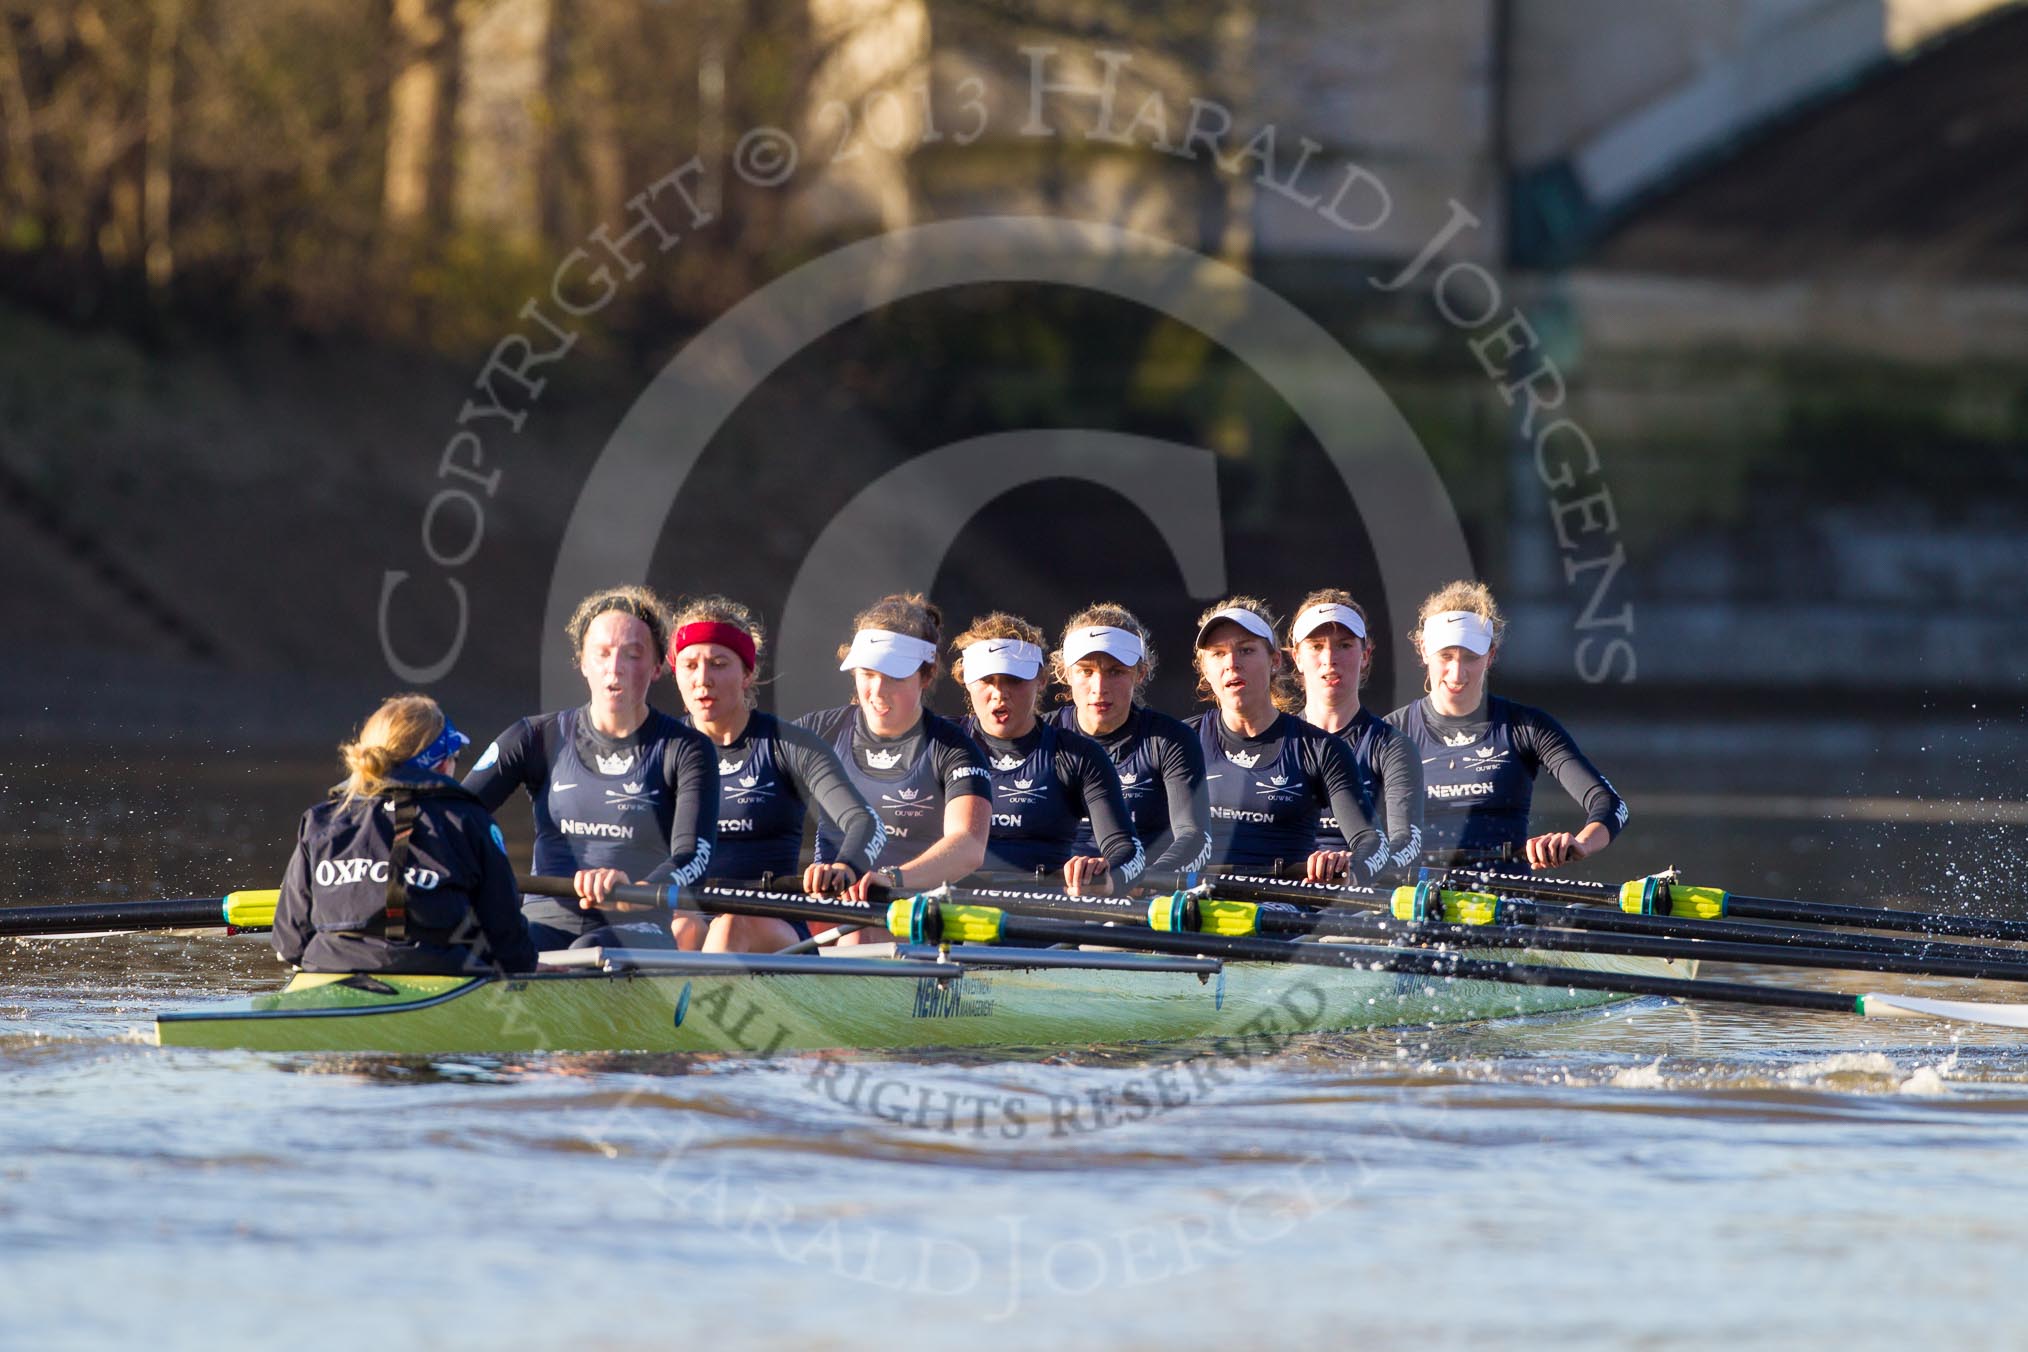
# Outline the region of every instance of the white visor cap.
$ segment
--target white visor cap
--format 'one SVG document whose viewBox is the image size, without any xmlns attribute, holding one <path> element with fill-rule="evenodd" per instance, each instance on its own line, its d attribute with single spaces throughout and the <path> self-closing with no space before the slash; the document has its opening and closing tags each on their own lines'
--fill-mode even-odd
<svg viewBox="0 0 2028 1352">
<path fill-rule="evenodd" d="M 1194 646 L 1201 648 L 1205 645 L 1206 635 L 1220 622 L 1229 621 L 1239 625 L 1242 629 L 1267 641 L 1270 645 L 1274 645 L 1273 627 L 1260 615 L 1242 607 L 1226 607 L 1209 616 L 1198 630 Z"/>
<path fill-rule="evenodd" d="M 1063 647 L 1063 660 L 1066 666 L 1073 665 L 1084 658 L 1100 653 L 1113 657 L 1124 666 L 1131 667 L 1140 664 L 1145 652 L 1145 647 L 1139 635 L 1129 630 L 1110 626 L 1093 625 L 1074 629 L 1066 635 Z"/>
<path fill-rule="evenodd" d="M 936 649 L 933 644 L 911 636 L 879 629 L 863 629 L 856 633 L 849 651 L 839 667 L 841 671 L 863 668 L 877 671 L 891 678 L 902 679 L 915 674 L 935 659 Z"/>
<path fill-rule="evenodd" d="M 1448 647 L 1462 647 L 1476 655 L 1485 655 L 1493 645 L 1493 628 L 1484 617 L 1470 611 L 1446 611 L 1432 616 L 1425 622 L 1422 630 L 1423 650 L 1426 655 L 1434 654 Z"/>
<path fill-rule="evenodd" d="M 964 680 L 968 683 L 990 676 L 1004 674 L 1025 680 L 1034 678 L 1040 671 L 1043 661 L 1042 650 L 1035 645 L 1021 640 L 999 638 L 981 640 L 966 647 L 962 653 Z"/>
<path fill-rule="evenodd" d="M 1291 640 L 1298 643 L 1325 625 L 1336 624 L 1344 626 L 1355 637 L 1363 640 L 1369 635 L 1366 626 L 1358 612 L 1350 607 L 1336 603 L 1318 603 L 1299 613 L 1291 628 Z"/>
</svg>

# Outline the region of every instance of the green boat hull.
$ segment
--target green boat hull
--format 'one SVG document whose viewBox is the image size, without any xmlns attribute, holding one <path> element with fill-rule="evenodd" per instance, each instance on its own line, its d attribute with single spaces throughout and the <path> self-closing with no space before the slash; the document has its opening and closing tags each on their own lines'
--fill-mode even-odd
<svg viewBox="0 0 2028 1352">
<path fill-rule="evenodd" d="M 834 974 L 819 967 L 785 972 L 687 971 L 557 972 L 518 978 L 380 975 L 351 978 L 299 975 L 280 993 L 158 1016 L 154 1032 L 159 1045 L 292 1052 L 472 1053 L 633 1051 L 718 1053 L 745 1056 L 816 1050 L 1042 1047 L 1218 1038 L 1274 1038 L 1297 1033 L 1466 1022 L 1592 1007 L 1627 998 L 1607 992 L 1274 963 L 1231 962 L 1214 971 L 1182 971 L 1123 958 L 1120 969 L 1007 966 L 916 976 L 926 964 L 895 958 L 900 975 Z M 1599 971 L 1688 976 L 1687 965 L 1652 959 L 1529 953 L 1526 961 Z"/>
</svg>

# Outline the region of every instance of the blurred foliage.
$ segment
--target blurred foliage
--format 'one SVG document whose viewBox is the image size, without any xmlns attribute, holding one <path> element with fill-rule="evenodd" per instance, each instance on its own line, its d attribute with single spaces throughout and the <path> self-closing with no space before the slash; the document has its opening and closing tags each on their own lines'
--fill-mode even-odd
<svg viewBox="0 0 2028 1352">
<path fill-rule="evenodd" d="M 795 194 L 755 187 L 725 169 L 739 131 L 766 124 L 807 132 L 817 89 L 866 93 L 922 76 L 920 63 L 868 73 L 855 41 L 879 26 L 935 25 L 940 43 L 985 39 L 1008 59 L 1023 40 L 1123 39 L 1171 73 L 1218 71 L 1221 36 L 1248 7 L 1231 3 L 1012 6 L 971 0 L 936 5 L 754 0 L 0 0 L 0 289 L 61 316 L 144 328 L 165 318 L 233 328 L 253 317 L 310 332 L 352 331 L 458 351 L 494 336 L 557 261 L 602 222 L 621 230 L 627 200 L 696 154 L 714 170 L 722 228 L 699 231 L 600 325 L 665 332 L 712 317 L 839 229 L 877 229 L 881 222 L 790 227 Z"/>
<path fill-rule="evenodd" d="M 699 151 L 701 68 L 722 64 L 714 125 L 793 124 L 802 89 L 829 49 L 811 35 L 808 5 L 769 0 L 743 4 L 462 0 L 0 0 L 0 287 L 69 318 L 138 325 L 167 318 L 233 327 L 253 316 L 310 332 L 353 331 L 455 350 L 494 337 L 551 267 L 601 221 L 619 223 L 625 200 Z M 659 279 L 659 306 L 675 316 L 709 314 L 747 291 L 783 243 L 779 211 L 762 194 L 741 202 L 736 179 L 722 210 L 740 219 L 739 231 L 704 232 Z M 467 48 L 482 21 L 536 47 L 522 81 L 482 109 L 469 106 L 475 77 L 500 78 Z M 482 153 L 529 172 L 533 201 L 517 201 L 507 185 L 460 183 L 491 166 Z M 396 183 L 407 175 L 421 183 L 412 205 Z M 402 104 L 396 91 L 420 86 L 427 98 Z M 498 125 L 503 96 L 514 125 Z"/>
</svg>

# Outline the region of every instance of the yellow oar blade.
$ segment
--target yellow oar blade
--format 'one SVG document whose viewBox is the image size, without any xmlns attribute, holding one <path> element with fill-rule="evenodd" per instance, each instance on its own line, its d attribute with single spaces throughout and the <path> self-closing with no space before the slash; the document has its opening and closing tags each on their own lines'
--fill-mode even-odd
<svg viewBox="0 0 2028 1352">
<path fill-rule="evenodd" d="M 234 928 L 249 930 L 272 928 L 279 897 L 278 889 L 237 891 L 226 895 L 222 909 L 224 923 Z"/>
</svg>

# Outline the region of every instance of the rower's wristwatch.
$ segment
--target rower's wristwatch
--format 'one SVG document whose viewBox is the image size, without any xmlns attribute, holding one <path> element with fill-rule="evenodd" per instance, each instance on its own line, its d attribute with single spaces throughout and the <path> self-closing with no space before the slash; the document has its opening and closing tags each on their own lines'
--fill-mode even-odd
<svg viewBox="0 0 2028 1352">
<path fill-rule="evenodd" d="M 899 892 L 905 888 L 902 869 L 898 866 L 887 866 L 876 871 L 887 880 L 887 885 L 891 890 Z"/>
</svg>

